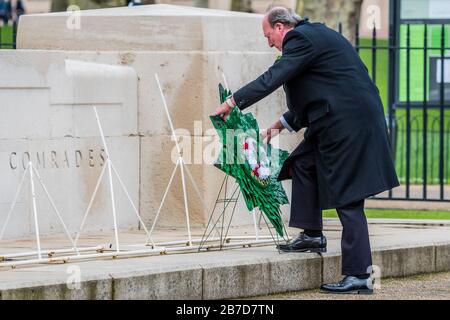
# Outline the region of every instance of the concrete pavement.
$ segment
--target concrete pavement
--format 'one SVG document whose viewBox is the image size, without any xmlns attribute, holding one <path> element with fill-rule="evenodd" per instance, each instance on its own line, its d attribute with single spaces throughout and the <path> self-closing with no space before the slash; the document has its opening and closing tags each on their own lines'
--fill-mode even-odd
<svg viewBox="0 0 450 320">
<path fill-rule="evenodd" d="M 373 295 L 348 295 L 324 294 L 317 290 L 311 290 L 265 296 L 253 297 L 250 299 L 275 300 L 450 300 L 450 271 L 443 273 L 438 273 L 418 275 L 402 278 L 390 278 L 381 280 L 381 287 L 375 291 Z"/>
</svg>

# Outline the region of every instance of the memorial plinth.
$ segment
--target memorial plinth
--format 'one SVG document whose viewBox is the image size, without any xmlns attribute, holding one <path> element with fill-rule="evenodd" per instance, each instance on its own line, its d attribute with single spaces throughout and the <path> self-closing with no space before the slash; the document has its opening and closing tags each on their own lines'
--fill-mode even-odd
<svg viewBox="0 0 450 320">
<path fill-rule="evenodd" d="M 262 15 L 164 5 L 145 6 L 85 11 L 79 13 L 80 29 L 68 28 L 67 20 L 73 17 L 70 12 L 21 16 L 17 42 L 18 50 L 0 52 L 0 93 L 4 112 L 2 130 L 5 138 L 0 142 L 2 151 L 1 170 L 7 178 L 2 184 L 2 213 L 12 201 L 13 191 L 18 183 L 21 157 L 28 152 L 33 156 L 44 152 L 49 158 L 43 176 L 54 189 L 61 208 L 72 222 L 71 226 L 77 228 L 101 169 L 102 157 L 101 143 L 90 106 L 96 104 L 104 120 L 106 139 L 111 145 L 111 157 L 118 165 L 120 173 L 139 209 L 141 216 L 149 223 L 154 219 L 173 169 L 174 143 L 154 75 L 159 75 L 174 125 L 183 140 L 190 141 L 191 150 L 185 150 L 184 155 L 207 204 L 212 209 L 224 175 L 194 151 L 200 149 L 204 157 L 209 152 L 208 148 L 216 134 L 208 118 L 218 104 L 217 84 L 225 78 L 233 91 L 264 72 L 275 60 L 277 53 L 268 47 L 261 29 Z M 185 219 L 181 180 L 178 175 L 163 207 L 158 227 L 179 227 L 184 225 Z M 280 90 L 250 109 L 263 127 L 270 125 L 286 110 L 284 96 Z M 89 230 L 111 229 L 112 223 L 107 205 L 108 195 L 105 188 L 103 196 L 93 204 L 102 218 L 92 221 Z M 191 224 L 204 224 L 208 215 L 188 182 Z M 124 205 L 118 213 L 124 217 L 120 224 L 121 228 L 135 228 L 139 225 L 123 197 L 116 200 Z M 239 203 L 234 221 L 238 224 L 253 223 L 244 204 Z M 281 147 L 291 149 L 298 143 L 300 137 L 283 135 Z M 28 200 L 24 198 L 22 214 L 31 226 Z M 53 151 L 57 152 L 59 167 L 51 167 Z M 77 165 L 78 150 L 82 149 L 83 164 Z M 57 226 L 49 226 L 44 232 L 60 231 Z M 12 157 L 17 170 L 11 168 L 10 159 L 13 152 L 18 153 Z M 69 159 L 69 166 L 64 166 L 66 149 Z M 93 167 L 89 161 L 92 157 L 96 162 Z M 214 161 L 217 157 L 213 154 L 208 157 Z M 48 220 L 54 219 L 48 211 Z"/>
<path fill-rule="evenodd" d="M 237 51 L 268 51 L 262 38 L 261 23 L 263 15 L 161 4 L 155 5 L 82 11 L 78 13 L 69 12 L 29 15 L 21 17 L 17 40 L 17 47 L 23 49 L 112 51 Z"/>
</svg>

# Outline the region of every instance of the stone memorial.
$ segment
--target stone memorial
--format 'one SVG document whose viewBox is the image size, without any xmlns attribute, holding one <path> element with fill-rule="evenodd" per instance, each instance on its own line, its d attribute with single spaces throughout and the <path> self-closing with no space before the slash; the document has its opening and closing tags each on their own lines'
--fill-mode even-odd
<svg viewBox="0 0 450 320">
<path fill-rule="evenodd" d="M 224 176 L 213 164 L 216 157 L 213 146 L 217 135 L 209 119 L 219 102 L 216 86 L 225 79 L 233 91 L 264 72 L 274 61 L 278 53 L 268 47 L 261 29 L 262 15 L 167 5 L 144 6 L 21 16 L 16 50 L 0 50 L 0 98 L 2 110 L 0 169 L 3 177 L 1 185 L 0 222 L 7 213 L 27 161 L 31 159 L 39 171 L 70 229 L 74 231 L 78 228 L 104 163 L 105 156 L 92 107 L 98 107 L 111 156 L 143 219 L 150 224 L 154 219 L 175 164 L 176 150 L 154 75 L 159 75 L 172 119 L 184 149 L 183 156 L 199 187 L 206 205 L 212 209 Z M 181 180 L 177 174 L 156 226 L 166 228 L 181 227 L 186 225 Z M 249 110 L 264 129 L 286 110 L 284 94 L 279 90 Z M 105 181 L 96 200 L 87 227 L 89 231 L 110 230 L 112 226 L 110 196 Z M 28 189 L 24 189 L 8 230 L 8 238 L 30 235 L 33 224 Z M 139 228 L 139 223 L 123 193 L 118 190 L 116 199 L 120 228 Z M 190 225 L 201 226 L 208 220 L 208 215 L 188 181 Z M 61 229 L 44 197 L 39 199 L 43 233 L 59 233 Z M 241 200 L 233 224 L 252 224 L 252 218 Z M 280 147 L 290 150 L 296 146 L 301 136 L 282 134 Z M 286 184 L 286 192 L 290 196 L 290 184 Z M 288 212 L 289 206 L 283 206 L 283 212 Z"/>
</svg>

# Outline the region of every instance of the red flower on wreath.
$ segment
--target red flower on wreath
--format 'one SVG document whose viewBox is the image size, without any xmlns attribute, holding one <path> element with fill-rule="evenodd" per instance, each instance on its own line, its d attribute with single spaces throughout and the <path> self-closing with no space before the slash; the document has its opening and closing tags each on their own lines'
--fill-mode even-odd
<svg viewBox="0 0 450 320">
<path fill-rule="evenodd" d="M 259 171 L 258 171 L 261 166 L 258 164 L 254 170 L 252 171 L 255 176 L 259 177 Z"/>
</svg>

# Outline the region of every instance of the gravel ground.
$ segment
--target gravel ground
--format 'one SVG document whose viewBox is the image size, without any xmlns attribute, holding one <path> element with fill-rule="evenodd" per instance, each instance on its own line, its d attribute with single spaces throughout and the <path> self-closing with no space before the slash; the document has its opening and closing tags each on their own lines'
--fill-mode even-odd
<svg viewBox="0 0 450 320">
<path fill-rule="evenodd" d="M 450 272 L 445 273 L 440 273 L 421 275 L 404 278 L 390 278 L 381 280 L 381 289 L 375 291 L 374 295 L 344 295 L 324 294 L 319 292 L 319 290 L 315 290 L 296 292 L 266 296 L 252 298 L 252 299 L 283 300 L 373 300 L 450 300 Z"/>
</svg>

